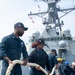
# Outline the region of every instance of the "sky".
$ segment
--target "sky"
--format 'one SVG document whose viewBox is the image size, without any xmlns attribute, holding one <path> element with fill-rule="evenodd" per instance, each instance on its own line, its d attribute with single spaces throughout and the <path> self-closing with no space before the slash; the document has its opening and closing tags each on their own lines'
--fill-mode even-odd
<svg viewBox="0 0 75 75">
<path fill-rule="evenodd" d="M 42 33 L 45 27 L 44 26 L 43 24 L 42 26 L 42 19 L 36 16 L 32 16 L 32 19 L 29 18 L 28 14 L 31 12 L 39 12 L 39 10 L 42 11 L 46 11 L 47 9 L 47 4 L 45 2 L 37 0 L 39 1 L 37 2 L 36 2 L 33 0 L 0 0 L 0 42 L 4 36 L 11 34 L 14 30 L 14 24 L 18 22 L 22 22 L 25 26 L 26 27 L 28 27 L 28 31 L 26 31 L 22 38 L 25 42 L 28 42 L 29 37 L 35 32 L 38 31 L 41 33 Z M 74 30 L 75 26 L 75 10 L 73 11 L 64 17 L 60 19 L 64 21 L 64 24 L 63 29 L 69 29 L 71 30 L 71 34 L 74 38 L 75 34 L 75 28 Z M 75 6 L 75 0 L 62 0 L 57 4 L 62 8 L 72 7 Z M 41 8 L 38 8 L 38 4 L 40 7 Z M 34 22 L 34 23 L 32 22 L 33 20 Z"/>
</svg>

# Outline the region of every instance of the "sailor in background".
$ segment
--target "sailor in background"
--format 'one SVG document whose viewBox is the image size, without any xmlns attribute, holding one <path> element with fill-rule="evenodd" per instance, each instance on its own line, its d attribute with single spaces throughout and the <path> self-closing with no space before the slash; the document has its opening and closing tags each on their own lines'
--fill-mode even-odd
<svg viewBox="0 0 75 75">
<path fill-rule="evenodd" d="M 30 53 L 29 58 L 29 62 L 34 63 L 35 63 L 41 66 L 41 67 L 45 69 L 46 66 L 48 73 L 50 73 L 49 70 L 50 72 L 49 61 L 48 56 L 46 52 L 44 51 L 43 47 L 46 45 L 43 39 L 38 39 L 37 41 L 32 43 L 32 48 L 34 48 L 34 50 Z M 45 75 L 40 69 L 40 67 L 39 66 L 37 67 L 31 67 L 30 71 L 30 75 Z"/>
<path fill-rule="evenodd" d="M 72 62 L 71 68 L 72 67 L 75 71 L 75 62 Z"/>
<path fill-rule="evenodd" d="M 59 75 L 64 75 L 64 67 L 66 66 L 64 66 L 62 58 L 57 58 L 58 64 L 58 71 Z"/>
<path fill-rule="evenodd" d="M 71 75 L 75 75 L 75 62 L 72 62 L 71 68 L 74 70 Z"/>
<path fill-rule="evenodd" d="M 74 69 L 72 69 L 67 61 L 65 63 L 64 71 L 64 75 L 75 75 L 75 73 Z"/>
<path fill-rule="evenodd" d="M 55 49 L 53 49 L 52 48 L 51 53 L 49 53 L 48 57 L 49 55 L 49 63 L 50 67 L 50 71 L 51 73 L 53 68 L 55 65 L 57 70 L 58 66 L 58 62 L 56 57 L 57 53 Z M 55 71 L 53 75 L 57 75 L 55 73 Z"/>
</svg>

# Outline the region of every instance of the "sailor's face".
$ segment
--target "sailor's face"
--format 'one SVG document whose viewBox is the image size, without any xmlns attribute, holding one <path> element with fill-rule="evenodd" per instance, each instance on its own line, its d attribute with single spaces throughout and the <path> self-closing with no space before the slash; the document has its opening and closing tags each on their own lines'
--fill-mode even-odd
<svg viewBox="0 0 75 75">
<path fill-rule="evenodd" d="M 19 27 L 18 32 L 18 36 L 22 36 L 24 33 L 24 28 Z"/>
<path fill-rule="evenodd" d="M 45 46 L 43 44 L 39 44 L 38 47 L 40 49 L 41 49 Z"/>
</svg>

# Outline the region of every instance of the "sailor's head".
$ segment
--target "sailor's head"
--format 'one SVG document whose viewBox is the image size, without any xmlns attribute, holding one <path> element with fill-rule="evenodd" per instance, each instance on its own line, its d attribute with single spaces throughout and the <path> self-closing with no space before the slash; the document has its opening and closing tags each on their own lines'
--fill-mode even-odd
<svg viewBox="0 0 75 75">
<path fill-rule="evenodd" d="M 35 41 L 38 42 L 40 44 L 46 45 L 43 38 L 40 38 Z"/>
<path fill-rule="evenodd" d="M 52 53 L 56 55 L 57 55 L 57 51 L 54 49 L 52 49 L 51 52 Z"/>
<path fill-rule="evenodd" d="M 72 66 L 71 64 L 72 68 L 74 68 L 75 70 L 75 62 L 72 62 Z"/>
<path fill-rule="evenodd" d="M 65 65 L 65 66 L 69 66 L 69 64 L 66 60 Z"/>
<path fill-rule="evenodd" d="M 29 28 L 25 27 L 23 23 L 19 22 L 14 25 L 15 32 L 19 35 L 17 36 L 21 36 L 25 33 L 23 32 L 29 30 L 27 29 Z"/>
<path fill-rule="evenodd" d="M 48 44 L 45 44 L 44 39 L 40 38 L 36 40 L 36 41 L 32 43 L 32 48 L 34 48 L 38 46 L 38 47 L 42 48 L 46 45 Z"/>
<path fill-rule="evenodd" d="M 58 63 L 59 62 L 62 62 L 62 58 L 57 58 Z"/>
<path fill-rule="evenodd" d="M 73 63 L 71 64 L 75 66 L 75 62 L 71 62 Z"/>
</svg>

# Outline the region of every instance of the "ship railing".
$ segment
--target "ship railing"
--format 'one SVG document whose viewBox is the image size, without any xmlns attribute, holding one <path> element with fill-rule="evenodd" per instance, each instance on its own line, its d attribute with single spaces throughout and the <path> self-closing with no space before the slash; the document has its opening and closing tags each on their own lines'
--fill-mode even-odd
<svg viewBox="0 0 75 75">
<path fill-rule="evenodd" d="M 42 38 L 46 41 L 54 41 L 67 40 L 73 40 L 73 38 L 72 37 L 68 37 L 64 36 L 65 37 L 52 37 Z M 29 42 L 33 42 L 37 40 L 38 39 L 33 39 L 33 38 L 29 40 Z M 75 38 L 74 37 L 74 39 L 75 39 Z"/>
<path fill-rule="evenodd" d="M 75 40 L 75 37 L 72 37 L 73 40 Z"/>
</svg>

